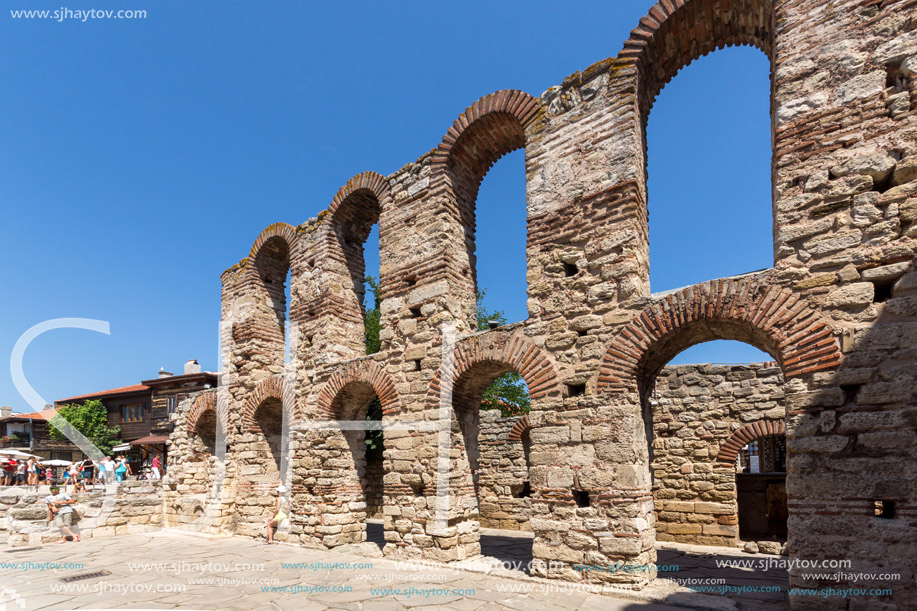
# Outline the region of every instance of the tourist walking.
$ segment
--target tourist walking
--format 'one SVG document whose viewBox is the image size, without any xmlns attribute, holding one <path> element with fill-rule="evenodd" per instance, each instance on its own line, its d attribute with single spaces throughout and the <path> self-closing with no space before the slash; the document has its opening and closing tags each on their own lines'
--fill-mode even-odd
<svg viewBox="0 0 917 611">
<path fill-rule="evenodd" d="M 4 486 L 10 486 L 15 476 L 16 461 L 12 459 L 8 459 L 2 466 L 2 477 L 0 477 L 0 483 Z"/>
<path fill-rule="evenodd" d="M 80 481 L 81 472 L 76 462 L 69 464 L 68 470 L 70 483 L 71 483 L 73 487 L 72 491 L 77 493 L 77 488 Z"/>
<path fill-rule="evenodd" d="M 107 484 L 113 484 L 115 480 L 115 461 L 111 460 L 111 456 L 107 456 L 102 459 L 102 464 L 99 465 L 100 472 L 103 466 L 105 470 L 104 482 Z"/>
<path fill-rule="evenodd" d="M 130 468 L 127 462 L 126 457 L 122 456 L 118 459 L 115 471 L 118 483 L 119 482 L 123 481 L 126 477 L 130 475 Z"/>
<path fill-rule="evenodd" d="M 159 455 L 155 455 L 152 461 L 152 479 L 156 480 L 160 479 L 161 475 L 161 464 Z"/>
<path fill-rule="evenodd" d="M 110 456 L 105 456 L 99 465 L 100 478 L 102 479 L 102 483 L 107 485 L 113 483 L 115 469 L 115 465 Z"/>
<path fill-rule="evenodd" d="M 38 486 L 39 484 L 41 470 L 41 466 L 39 462 L 36 458 L 32 457 L 29 461 L 28 472 L 28 479 L 30 484 L 34 486 Z"/>
</svg>

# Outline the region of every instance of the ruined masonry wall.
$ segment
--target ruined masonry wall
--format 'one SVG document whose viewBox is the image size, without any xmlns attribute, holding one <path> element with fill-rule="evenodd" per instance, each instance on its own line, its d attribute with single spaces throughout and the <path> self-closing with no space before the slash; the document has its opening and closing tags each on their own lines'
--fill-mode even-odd
<svg viewBox="0 0 917 611">
<path fill-rule="evenodd" d="M 695 469 L 691 501 L 674 482 L 657 493 L 676 491 L 676 499 L 655 507 L 652 471 L 665 470 L 687 456 L 651 454 L 642 409 L 663 366 L 680 351 L 703 340 L 744 340 L 769 353 L 782 371 L 788 460 L 789 553 L 793 559 L 850 558 L 852 573 L 902 573 L 892 595 L 861 603 L 891 609 L 913 609 L 917 595 L 917 479 L 900 465 L 917 463 L 917 118 L 917 0 L 661 0 L 636 26 L 616 57 L 597 62 L 536 97 L 509 89 L 484 96 L 463 110 L 435 148 L 388 176 L 363 171 L 341 187 L 327 210 L 297 226 L 276 223 L 260 233 L 249 255 L 221 275 L 228 465 L 239 470 L 227 481 L 218 518 L 227 532 L 255 536 L 272 501 L 268 493 L 286 475 L 267 468 L 272 432 L 261 410 L 269 399 L 283 400 L 287 421 L 360 420 L 373 393 L 383 404 L 383 422 L 435 422 L 440 416 L 442 338 L 455 330 L 455 405 L 470 405 L 489 380 L 503 371 L 518 370 L 532 393 L 529 509 L 535 576 L 577 581 L 624 581 L 641 588 L 653 575 L 577 571 L 577 564 L 653 563 L 655 538 L 684 523 L 674 502 L 725 504 L 702 488 L 728 485 Z M 708 53 L 735 44 L 755 45 L 772 60 L 774 268 L 655 295 L 650 292 L 645 128 L 657 93 L 685 66 Z M 386 431 L 383 477 L 386 554 L 452 562 L 480 553 L 478 496 L 461 425 L 475 418 L 453 414 L 448 488 L 438 488 L 438 432 L 406 428 Z M 475 200 L 478 186 L 494 161 L 520 147 L 526 152 L 528 318 L 522 323 L 480 333 L 475 331 Z M 366 499 L 347 438 L 340 430 L 297 430 L 289 447 L 293 542 L 330 548 L 363 540 Z M 374 222 L 380 224 L 382 350 L 365 357 L 359 307 L 362 240 Z M 666 409 L 682 408 L 656 440 L 677 439 L 704 407 L 672 403 Z M 798 572 L 789 575 L 793 587 L 888 587 L 887 582 L 837 582 Z M 846 609 L 847 600 L 809 597 L 789 601 L 798 608 Z M 294 358 L 283 364 L 283 327 L 288 312 Z M 876 501 L 896 506 L 893 520 L 875 516 Z M 282 271 L 292 272 L 291 303 L 284 301 Z"/>
<path fill-rule="evenodd" d="M 658 376 L 650 400 L 653 423 L 653 491 L 656 514 L 656 538 L 660 540 L 704 545 L 733 546 L 738 542 L 738 512 L 734 467 L 717 461 L 720 450 L 731 436 L 744 427 L 759 422 L 782 423 L 786 415 L 782 373 L 773 362 L 745 365 L 689 365 L 667 366 Z M 485 527 L 528 531 L 532 500 L 518 496 L 528 477 L 522 440 L 510 439 L 510 433 L 522 417 L 501 418 L 496 410 L 481 411 L 479 442 L 481 453 L 479 465 L 480 524 Z"/>
<path fill-rule="evenodd" d="M 529 531 L 530 498 L 520 498 L 524 483 L 529 481 L 528 467 L 522 441 L 508 438 L 514 426 L 521 420 L 521 416 L 503 418 L 498 410 L 482 410 L 480 414 L 478 487 L 480 516 L 479 520 L 482 527 Z"/>
<path fill-rule="evenodd" d="M 653 486 L 656 514 L 656 535 L 658 540 L 709 545 L 734 546 L 738 541 L 738 509 L 734 466 L 716 461 L 721 449 L 729 438 L 741 428 L 757 422 L 783 422 L 786 413 L 783 375 L 775 363 L 747 365 L 683 365 L 666 367 L 658 377 L 650 401 L 653 417 Z"/>
<path fill-rule="evenodd" d="M 163 500 L 161 482 L 144 482 L 129 480 L 120 483 L 113 495 L 100 490 L 74 494 L 69 493 L 75 500 L 74 508 L 80 517 L 74 523 L 74 531 L 84 537 L 104 537 L 148 531 L 163 526 Z M 60 529 L 47 523 L 47 507 L 43 499 L 51 493 L 45 486 L 37 493 L 29 487 L 6 487 L 0 494 L 0 535 L 6 535 L 6 544 L 14 546 L 35 545 L 57 541 L 60 537 Z"/>
</svg>

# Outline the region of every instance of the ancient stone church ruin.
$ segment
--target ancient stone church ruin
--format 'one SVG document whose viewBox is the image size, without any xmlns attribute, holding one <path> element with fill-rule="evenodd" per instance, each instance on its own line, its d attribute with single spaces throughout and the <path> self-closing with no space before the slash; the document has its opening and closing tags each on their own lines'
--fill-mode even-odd
<svg viewBox="0 0 917 611">
<path fill-rule="evenodd" d="M 652 564 L 657 540 L 733 545 L 739 540 L 741 495 L 763 494 L 760 489 L 737 490 L 736 465 L 748 443 L 761 443 L 761 461 L 784 464 L 785 524 L 789 558 L 796 560 L 850 559 L 853 572 L 898 572 L 903 576 L 881 608 L 906 609 L 917 602 L 917 448 L 917 2 L 913 0 L 661 0 L 639 23 L 616 57 L 597 62 L 537 97 L 518 91 L 497 91 L 470 104 L 434 149 L 389 176 L 363 171 L 341 187 L 326 211 L 300 225 L 273 224 L 258 235 L 249 255 L 222 275 L 223 360 L 221 385 L 184 403 L 171 444 L 172 470 L 166 483 L 167 523 L 200 525 L 213 532 L 260 536 L 281 480 L 288 488 L 292 512 L 285 540 L 330 548 L 363 540 L 367 515 L 384 514 L 385 555 L 450 561 L 479 554 L 479 525 L 532 530 L 535 576 L 577 581 L 647 582 L 652 572 L 581 571 L 581 565 Z M 772 60 L 774 268 L 658 294 L 650 292 L 645 128 L 656 96 L 683 66 L 727 45 L 755 45 Z M 475 332 L 475 199 L 482 178 L 502 155 L 524 147 L 526 167 L 528 320 L 482 332 Z M 741 340 L 769 353 L 775 362 L 735 369 L 706 366 L 663 368 L 675 355 L 694 344 L 715 339 Z M 380 234 L 382 350 L 366 357 L 363 315 L 363 243 L 376 222 Z M 482 391 L 497 375 L 520 372 L 531 392 L 531 414 L 508 421 L 478 410 Z M 381 401 L 385 448 L 381 469 L 367 466 L 364 441 L 367 407 L 375 397 Z M 794 568 L 790 586 L 841 588 L 846 580 L 823 581 Z M 848 608 L 844 598 L 790 598 L 798 608 Z"/>
</svg>

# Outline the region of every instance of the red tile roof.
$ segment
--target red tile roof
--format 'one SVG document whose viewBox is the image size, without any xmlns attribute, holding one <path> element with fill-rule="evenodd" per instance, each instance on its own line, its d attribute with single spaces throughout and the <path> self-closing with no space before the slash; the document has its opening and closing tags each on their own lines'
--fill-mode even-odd
<svg viewBox="0 0 917 611">
<path fill-rule="evenodd" d="M 46 421 L 53 417 L 56 412 L 53 410 L 46 410 L 41 412 L 21 413 L 13 413 L 8 416 L 8 418 L 16 418 L 31 419 L 42 420 Z"/>
<path fill-rule="evenodd" d="M 81 395 L 55 401 L 55 403 L 64 403 L 79 400 L 114 395 L 131 393 L 150 389 L 150 387 L 142 384 L 135 385 Z"/>
</svg>

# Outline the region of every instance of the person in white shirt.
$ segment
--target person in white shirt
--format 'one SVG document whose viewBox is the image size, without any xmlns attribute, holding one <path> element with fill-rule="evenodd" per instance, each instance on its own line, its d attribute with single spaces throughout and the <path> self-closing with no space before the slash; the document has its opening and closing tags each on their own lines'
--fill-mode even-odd
<svg viewBox="0 0 917 611">
<path fill-rule="evenodd" d="M 100 474 L 102 475 L 104 484 L 109 484 L 113 483 L 115 466 L 114 462 L 108 455 L 99 463 Z"/>
<path fill-rule="evenodd" d="M 70 496 L 61 492 L 58 486 L 50 487 L 51 495 L 45 498 L 48 511 L 48 523 L 54 522 L 61 532 L 61 538 L 57 543 L 59 544 L 67 542 L 67 536 L 72 537 L 77 543 L 80 539 L 79 535 L 74 533 L 71 529 L 73 510 L 71 506 L 74 502 Z"/>
<path fill-rule="evenodd" d="M 80 480 L 80 473 L 79 469 L 75 463 L 71 463 L 68 468 L 70 482 L 73 487 L 73 492 L 77 492 L 78 484 Z"/>
</svg>

